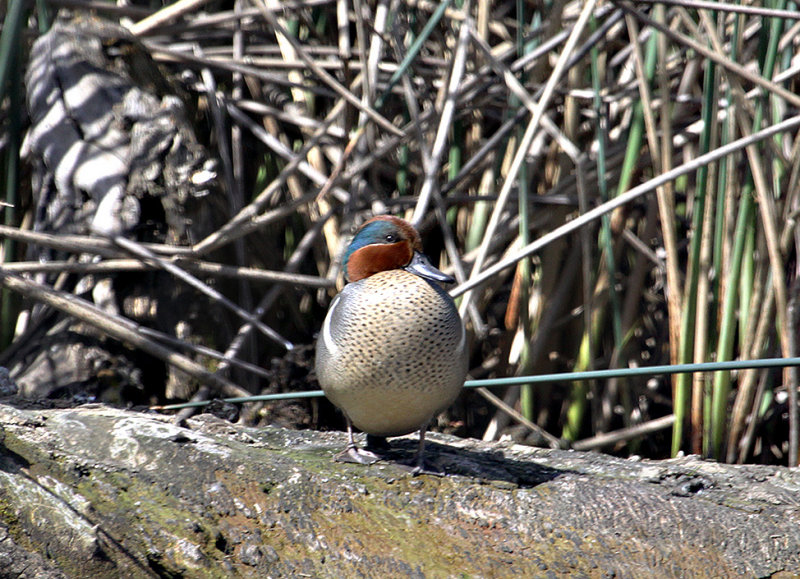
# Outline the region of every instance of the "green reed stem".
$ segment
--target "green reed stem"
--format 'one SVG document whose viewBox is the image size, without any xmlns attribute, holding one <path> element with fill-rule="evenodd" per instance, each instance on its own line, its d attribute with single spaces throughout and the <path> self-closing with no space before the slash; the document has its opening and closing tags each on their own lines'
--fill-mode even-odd
<svg viewBox="0 0 800 579">
<path fill-rule="evenodd" d="M 688 272 L 684 295 L 678 358 L 679 363 L 687 363 L 693 359 L 695 342 L 694 330 L 697 312 L 697 292 L 699 276 L 701 268 L 700 262 L 705 216 L 706 193 L 708 172 L 708 166 L 704 165 L 697 170 L 696 194 L 693 207 L 691 230 L 692 231 L 687 268 Z M 677 377 L 673 405 L 676 420 L 673 426 L 671 452 L 674 457 L 680 450 L 683 438 L 683 430 L 687 420 L 691 386 L 691 377 L 687 375 Z M 708 62 L 705 70 L 704 81 L 704 93 L 706 97 L 703 110 L 704 129 L 701 135 L 700 154 L 706 154 L 710 148 L 713 115 L 715 108 L 712 99 L 716 93 L 714 88 L 715 66 L 712 62 Z"/>
</svg>

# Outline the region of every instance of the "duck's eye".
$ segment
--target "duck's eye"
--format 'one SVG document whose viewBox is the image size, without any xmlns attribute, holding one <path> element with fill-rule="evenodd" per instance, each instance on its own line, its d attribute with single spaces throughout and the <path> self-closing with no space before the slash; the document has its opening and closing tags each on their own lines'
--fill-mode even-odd
<svg viewBox="0 0 800 579">
<path fill-rule="evenodd" d="M 398 237 L 395 233 L 390 233 L 385 235 L 385 239 L 384 237 L 386 243 L 394 243 L 398 241 Z"/>
</svg>

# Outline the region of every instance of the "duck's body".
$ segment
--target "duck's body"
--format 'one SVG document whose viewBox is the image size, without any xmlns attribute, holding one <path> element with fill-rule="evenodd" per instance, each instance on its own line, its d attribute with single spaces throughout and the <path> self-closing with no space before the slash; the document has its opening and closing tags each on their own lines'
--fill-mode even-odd
<svg viewBox="0 0 800 579">
<path fill-rule="evenodd" d="M 459 315 L 450 297 L 436 284 L 404 270 L 392 270 L 379 273 L 346 286 L 331 307 L 318 342 L 317 375 L 329 399 L 345 412 L 354 425 L 363 431 L 378 436 L 399 436 L 418 430 L 435 415 L 448 407 L 461 390 L 466 372 L 466 355 L 464 329 Z"/>
<path fill-rule="evenodd" d="M 345 257 L 345 266 L 349 283 L 332 302 L 318 339 L 316 363 L 317 376 L 326 396 L 343 411 L 348 421 L 366 433 L 377 437 L 396 436 L 420 430 L 420 467 L 425 429 L 433 417 L 451 404 L 462 389 L 468 362 L 464 326 L 451 297 L 435 282 L 453 280 L 430 265 L 420 252 L 421 244 L 417 233 L 407 222 L 391 217 L 380 217 L 367 222 L 357 233 Z M 351 444 L 344 459 L 371 463 L 376 457 L 357 449 L 351 432 Z"/>
</svg>

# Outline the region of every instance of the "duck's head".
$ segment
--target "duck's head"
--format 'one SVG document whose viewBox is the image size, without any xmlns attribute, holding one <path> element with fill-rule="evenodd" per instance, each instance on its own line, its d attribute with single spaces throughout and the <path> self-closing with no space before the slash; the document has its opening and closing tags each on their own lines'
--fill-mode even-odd
<svg viewBox="0 0 800 579">
<path fill-rule="evenodd" d="M 364 223 L 357 231 L 344 256 L 343 265 L 347 281 L 354 282 L 368 277 L 379 272 L 399 269 L 403 269 L 427 279 L 445 283 L 454 283 L 454 279 L 431 265 L 427 258 L 422 252 L 422 245 L 420 235 L 410 223 L 397 217 L 381 215 L 373 218 Z"/>
</svg>

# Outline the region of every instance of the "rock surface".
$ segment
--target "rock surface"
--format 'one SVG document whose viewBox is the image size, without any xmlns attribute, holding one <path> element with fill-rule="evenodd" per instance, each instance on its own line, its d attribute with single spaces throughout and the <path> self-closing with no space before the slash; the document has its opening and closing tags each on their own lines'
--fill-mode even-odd
<svg viewBox="0 0 800 579">
<path fill-rule="evenodd" d="M 411 477 L 396 461 L 367 466 L 332 463 L 332 455 L 346 443 L 344 433 L 246 428 L 204 414 L 189 420 L 186 428 L 172 425 L 167 417 L 94 405 L 65 409 L 40 409 L 0 403 L 0 567 L 18 577 L 359 577 L 541 577 L 571 574 L 590 577 L 791 576 L 800 569 L 800 472 L 779 467 L 722 465 L 690 457 L 660 462 L 620 460 L 603 455 L 484 443 L 432 434 L 431 456 L 449 475 Z M 414 438 L 394 439 L 397 459 L 409 457 L 416 447 Z"/>
</svg>

